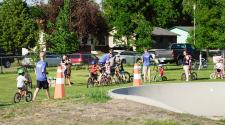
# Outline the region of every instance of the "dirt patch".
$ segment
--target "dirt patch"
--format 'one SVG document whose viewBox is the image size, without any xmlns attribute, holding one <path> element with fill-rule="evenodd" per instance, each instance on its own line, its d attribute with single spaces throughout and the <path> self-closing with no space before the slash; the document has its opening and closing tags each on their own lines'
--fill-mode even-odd
<svg viewBox="0 0 225 125">
<path fill-rule="evenodd" d="M 24 125 L 37 124 L 57 125 L 68 124 L 75 124 L 84 125 L 89 124 L 93 125 L 112 124 L 119 124 L 138 125 L 145 124 L 149 120 L 166 120 L 168 119 L 173 120 L 181 124 L 189 125 L 189 124 L 212 125 L 216 124 L 220 121 L 216 121 L 205 118 L 193 116 L 192 115 L 175 113 L 162 109 L 155 107 L 134 102 L 125 100 L 117 100 L 113 99 L 105 103 L 80 103 L 68 102 L 65 100 L 59 103 L 49 101 L 45 102 L 37 103 L 36 102 L 25 108 L 13 109 L 7 110 L 9 109 L 1 109 L 0 118 L 0 124 Z"/>
</svg>

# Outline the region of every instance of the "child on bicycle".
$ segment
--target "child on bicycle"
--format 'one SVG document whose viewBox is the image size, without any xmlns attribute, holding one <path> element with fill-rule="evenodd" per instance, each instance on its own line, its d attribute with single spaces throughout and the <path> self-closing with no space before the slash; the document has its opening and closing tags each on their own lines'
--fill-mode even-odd
<svg viewBox="0 0 225 125">
<path fill-rule="evenodd" d="M 98 81 L 98 75 L 99 67 L 96 61 L 92 61 L 89 71 L 90 71 L 90 76 L 96 81 Z"/>
<path fill-rule="evenodd" d="M 25 71 L 23 69 L 19 69 L 18 71 L 17 84 L 18 91 L 22 96 L 26 96 L 27 88 L 25 84 L 25 82 L 29 82 L 28 81 L 25 77 L 25 75 L 24 77 Z"/>
<path fill-rule="evenodd" d="M 223 77 L 223 73 L 224 75 L 223 70 L 223 59 L 221 58 L 219 59 L 218 59 L 215 65 L 215 67 L 218 77 L 224 78 Z"/>
<path fill-rule="evenodd" d="M 111 73 L 111 69 L 110 62 L 108 61 L 106 61 L 105 66 L 105 73 L 108 75 L 112 74 Z"/>
</svg>

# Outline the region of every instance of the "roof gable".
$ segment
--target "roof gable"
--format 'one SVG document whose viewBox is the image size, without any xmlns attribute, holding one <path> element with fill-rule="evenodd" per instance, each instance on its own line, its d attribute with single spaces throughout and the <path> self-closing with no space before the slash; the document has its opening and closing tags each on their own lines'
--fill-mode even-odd
<svg viewBox="0 0 225 125">
<path fill-rule="evenodd" d="M 192 26 L 174 26 L 176 27 L 172 27 L 172 28 L 168 30 L 172 30 L 177 28 L 178 29 L 185 31 L 189 33 L 194 30 L 194 27 Z"/>
<path fill-rule="evenodd" d="M 165 29 L 158 27 L 154 27 L 153 32 L 152 30 L 152 35 L 159 36 L 177 36 L 177 34 L 169 31 Z"/>
</svg>

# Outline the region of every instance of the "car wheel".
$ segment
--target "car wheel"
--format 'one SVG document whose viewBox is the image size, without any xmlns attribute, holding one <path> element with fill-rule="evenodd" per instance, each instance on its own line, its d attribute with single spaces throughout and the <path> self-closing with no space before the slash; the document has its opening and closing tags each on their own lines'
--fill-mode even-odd
<svg viewBox="0 0 225 125">
<path fill-rule="evenodd" d="M 183 59 L 182 58 L 178 58 L 177 63 L 177 65 L 182 65 L 183 61 Z"/>
<path fill-rule="evenodd" d="M 6 68 L 10 68 L 11 64 L 9 60 L 7 60 L 4 64 L 5 69 Z"/>
</svg>

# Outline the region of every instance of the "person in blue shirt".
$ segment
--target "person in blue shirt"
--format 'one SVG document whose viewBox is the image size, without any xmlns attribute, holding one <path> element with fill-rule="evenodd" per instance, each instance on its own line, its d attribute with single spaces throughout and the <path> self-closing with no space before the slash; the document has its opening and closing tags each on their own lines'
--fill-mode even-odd
<svg viewBox="0 0 225 125">
<path fill-rule="evenodd" d="M 110 59 L 110 53 L 106 53 L 108 54 L 104 54 L 99 60 L 99 64 L 104 65 L 106 62 L 107 61 Z"/>
<path fill-rule="evenodd" d="M 151 72 L 150 68 L 151 62 L 150 64 L 151 60 L 152 58 L 153 60 L 153 58 L 149 52 L 148 52 L 146 48 L 144 50 L 144 54 L 142 55 L 143 69 L 144 78 L 144 82 L 146 82 L 146 77 L 149 82 L 152 80 L 150 80 L 151 76 L 150 74 Z"/>
<path fill-rule="evenodd" d="M 50 98 L 49 89 L 49 85 L 47 81 L 47 71 L 46 73 L 47 62 L 44 61 L 45 53 L 46 52 L 40 52 L 39 57 L 40 57 L 40 61 L 37 62 L 35 71 L 36 77 L 37 82 L 36 89 L 34 92 L 33 101 L 35 100 L 38 93 L 40 89 L 43 89 L 41 88 L 45 89 L 47 98 L 49 99 Z"/>
<path fill-rule="evenodd" d="M 99 60 L 99 62 L 100 66 L 101 66 L 105 65 L 106 62 L 110 60 L 110 59 L 113 55 L 113 50 L 111 49 L 110 48 L 109 53 L 104 54 Z"/>
</svg>

